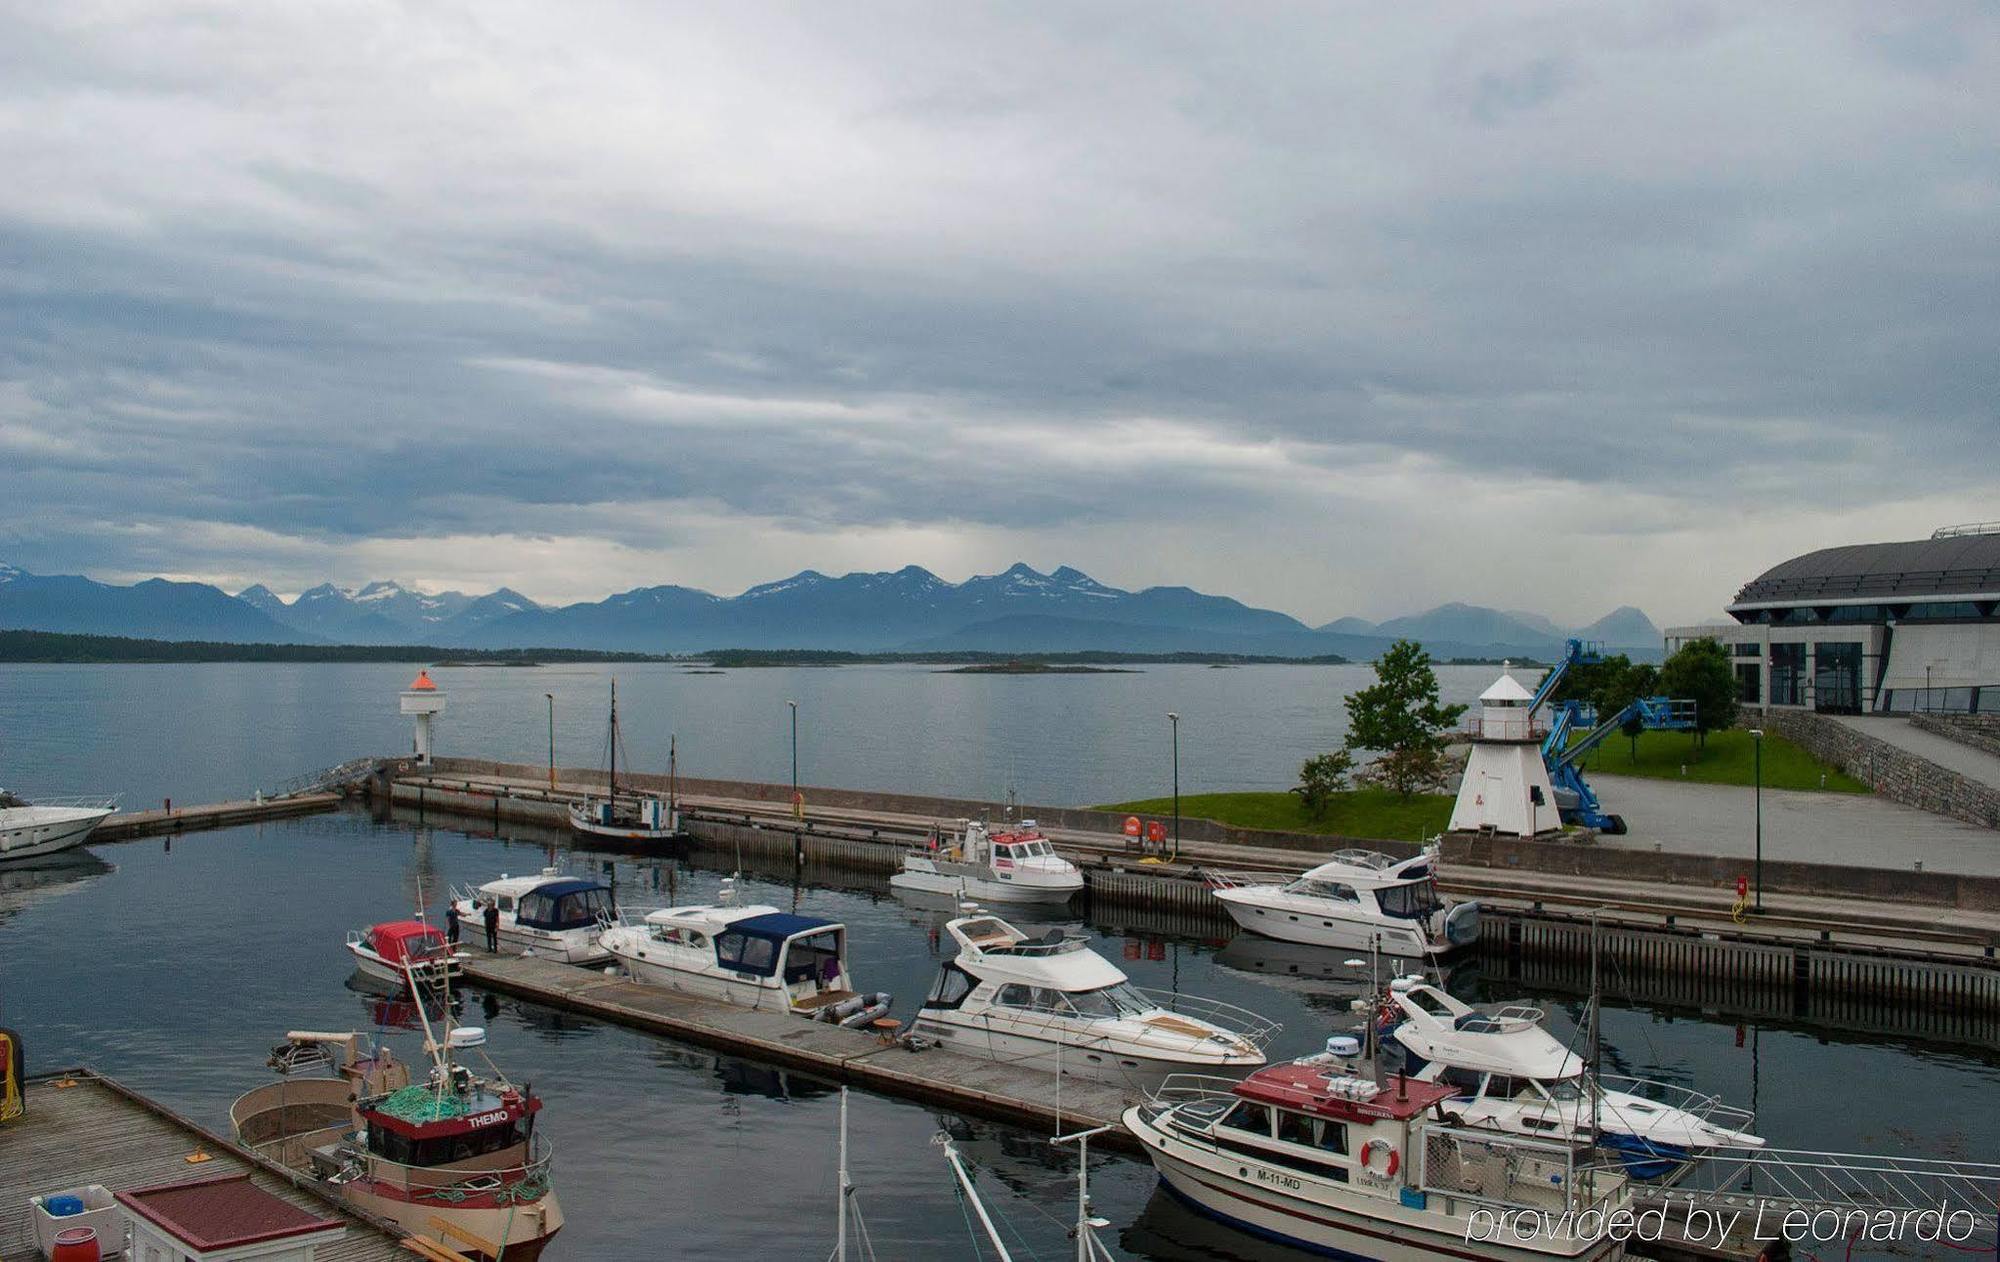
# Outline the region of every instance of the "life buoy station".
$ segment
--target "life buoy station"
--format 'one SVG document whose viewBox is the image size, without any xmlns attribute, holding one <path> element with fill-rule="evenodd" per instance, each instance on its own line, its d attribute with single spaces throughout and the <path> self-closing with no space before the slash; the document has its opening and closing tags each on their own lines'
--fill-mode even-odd
<svg viewBox="0 0 2000 1262">
<path fill-rule="evenodd" d="M 420 670 L 419 674 L 400 695 L 400 713 L 414 717 L 413 748 L 413 762 L 427 766 L 432 763 L 433 733 L 433 718 L 444 710 L 447 696 L 430 678 L 426 670 Z"/>
<path fill-rule="evenodd" d="M 1472 747 L 1449 825 L 1451 832 L 1484 832 L 1527 837 L 1560 830 L 1561 820 L 1541 746 L 1548 729 L 1534 721 L 1538 697 L 1503 668 L 1503 674 L 1479 697 L 1480 711 L 1467 727 Z"/>
</svg>

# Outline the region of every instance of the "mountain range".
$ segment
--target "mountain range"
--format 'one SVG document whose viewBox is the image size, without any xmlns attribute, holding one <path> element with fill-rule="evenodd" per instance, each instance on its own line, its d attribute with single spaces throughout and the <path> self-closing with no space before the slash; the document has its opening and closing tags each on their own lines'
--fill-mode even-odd
<svg viewBox="0 0 2000 1262">
<path fill-rule="evenodd" d="M 1177 585 L 1128 590 L 1108 586 L 1067 565 L 1045 574 L 1019 563 L 1002 572 L 950 583 L 920 567 L 834 577 L 810 570 L 727 597 L 680 585 L 643 586 L 596 601 L 550 608 L 506 588 L 482 595 L 418 592 L 391 581 L 374 581 L 354 590 L 323 583 L 287 601 L 260 583 L 233 595 L 206 584 L 152 579 L 125 587 L 76 576 L 41 576 L 0 564 L 0 628 L 224 642 L 380 644 L 476 648 L 563 648 L 682 653 L 724 648 L 953 652 L 1180 651 L 1371 659 L 1396 638 L 1421 639 L 1436 657 L 1553 657 L 1569 634 L 1602 641 L 1614 649 L 1657 658 L 1661 635 L 1644 613 L 1626 606 L 1583 628 L 1567 631 L 1542 616 L 1455 603 L 1378 623 L 1347 617 L 1315 628 L 1285 614 Z"/>
</svg>

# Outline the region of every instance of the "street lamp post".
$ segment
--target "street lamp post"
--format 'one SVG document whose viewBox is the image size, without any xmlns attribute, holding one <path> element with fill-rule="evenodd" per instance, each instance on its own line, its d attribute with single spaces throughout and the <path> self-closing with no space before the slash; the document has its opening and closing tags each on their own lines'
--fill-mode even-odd
<svg viewBox="0 0 2000 1262">
<path fill-rule="evenodd" d="M 1181 831 L 1180 814 L 1180 799 L 1178 775 L 1178 725 L 1181 717 L 1176 713 L 1170 711 L 1168 716 L 1172 726 L 1172 757 L 1173 829 L 1173 857 L 1177 859 Z"/>
<path fill-rule="evenodd" d="M 790 714 L 791 774 L 792 804 L 795 817 L 802 815 L 802 804 L 799 793 L 798 768 L 798 703 L 794 700 L 786 701 Z"/>
<path fill-rule="evenodd" d="M 1754 857 L 1755 900 L 1753 910 L 1760 913 L 1763 909 L 1761 900 L 1762 884 L 1761 754 L 1764 732 L 1760 729 L 1751 729 L 1749 733 L 1753 740 L 1755 846 Z"/>
<path fill-rule="evenodd" d="M 555 790 L 556 784 L 555 762 L 554 703 L 553 693 L 544 693 L 548 703 L 549 788 L 552 795 Z"/>
</svg>

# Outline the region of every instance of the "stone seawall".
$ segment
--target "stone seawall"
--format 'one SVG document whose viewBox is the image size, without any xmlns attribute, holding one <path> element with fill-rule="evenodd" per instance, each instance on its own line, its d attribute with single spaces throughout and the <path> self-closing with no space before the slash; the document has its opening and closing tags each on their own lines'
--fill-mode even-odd
<svg viewBox="0 0 2000 1262">
<path fill-rule="evenodd" d="M 2000 714 L 1961 715 L 1957 714 L 1913 714 L 1909 720 L 1912 727 L 1944 737 L 1989 755 L 2000 756 Z"/>
<path fill-rule="evenodd" d="M 1870 785 L 1875 792 L 1893 801 L 1988 828 L 2000 828 L 2000 791 L 1839 722 L 1808 711 L 1772 710 L 1761 713 L 1747 712 L 1738 720 L 1741 727 L 1762 727 L 1779 733 L 1817 758 Z"/>
</svg>

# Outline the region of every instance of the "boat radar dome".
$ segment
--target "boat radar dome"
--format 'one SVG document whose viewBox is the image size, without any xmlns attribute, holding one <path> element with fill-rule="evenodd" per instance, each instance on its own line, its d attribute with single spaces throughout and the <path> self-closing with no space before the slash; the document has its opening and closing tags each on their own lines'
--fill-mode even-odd
<svg viewBox="0 0 2000 1262">
<path fill-rule="evenodd" d="M 427 670 L 420 670 L 419 674 L 400 695 L 400 712 L 414 718 L 413 750 L 415 763 L 428 765 L 432 760 L 432 724 L 435 716 L 444 711 L 446 695 L 429 676 Z"/>
</svg>

